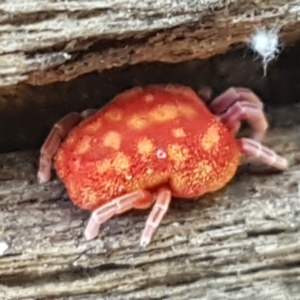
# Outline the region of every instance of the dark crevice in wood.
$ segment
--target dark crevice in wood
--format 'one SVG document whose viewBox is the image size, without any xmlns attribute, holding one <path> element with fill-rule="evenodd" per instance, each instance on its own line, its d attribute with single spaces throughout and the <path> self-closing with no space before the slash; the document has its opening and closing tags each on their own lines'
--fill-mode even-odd
<svg viewBox="0 0 300 300">
<path fill-rule="evenodd" d="M 271 235 L 279 235 L 279 234 L 287 232 L 286 230 L 278 228 L 273 228 L 269 230 L 251 231 L 253 232 L 249 231 L 248 230 L 247 235 L 249 238 L 254 237 L 264 236 Z M 297 228 L 294 228 L 296 229 L 292 231 L 297 231 Z"/>
</svg>

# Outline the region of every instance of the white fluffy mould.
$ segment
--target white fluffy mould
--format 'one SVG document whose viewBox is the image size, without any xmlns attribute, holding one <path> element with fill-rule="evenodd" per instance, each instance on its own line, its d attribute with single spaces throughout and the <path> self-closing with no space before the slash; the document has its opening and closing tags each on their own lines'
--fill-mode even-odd
<svg viewBox="0 0 300 300">
<path fill-rule="evenodd" d="M 277 57 L 280 52 L 282 45 L 280 44 L 278 35 L 279 29 L 277 28 L 269 29 L 269 30 L 265 28 L 259 28 L 250 36 L 249 46 L 252 50 L 252 51 L 256 53 L 261 57 L 263 66 L 264 74 L 264 76 L 266 76 L 268 63 Z"/>
</svg>

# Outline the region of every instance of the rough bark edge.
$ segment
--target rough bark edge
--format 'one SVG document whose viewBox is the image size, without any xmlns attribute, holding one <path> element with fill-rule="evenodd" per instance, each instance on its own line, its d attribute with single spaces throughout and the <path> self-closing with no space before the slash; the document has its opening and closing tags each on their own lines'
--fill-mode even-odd
<svg viewBox="0 0 300 300">
<path fill-rule="evenodd" d="M 103 5 L 103 1 L 83 2 L 76 6 L 71 0 L 70 6 L 63 6 L 59 7 L 58 3 L 49 4 L 42 8 L 37 5 L 19 4 L 15 9 L 14 18 L 19 14 L 19 19 L 9 18 L 12 14 L 13 3 L 0 5 L 3 15 L 0 30 L 6 32 L 2 40 L 1 49 L 7 49 L 0 58 L 1 73 L 0 82 L 1 86 L 16 84 L 23 81 L 33 85 L 41 85 L 59 81 L 65 81 L 70 80 L 80 75 L 94 71 L 101 71 L 114 67 L 145 62 L 157 61 L 174 63 L 194 59 L 203 59 L 225 52 L 234 45 L 240 43 L 246 44 L 249 37 L 257 26 L 278 27 L 282 29 L 280 34 L 283 42 L 287 45 L 299 39 L 300 32 L 299 27 L 298 4 L 296 0 L 285 3 L 279 0 L 257 3 L 253 1 L 189 1 L 184 4 L 179 4 L 174 0 L 167 3 L 163 1 L 153 3 L 146 9 L 147 3 L 134 2 L 112 1 L 107 5 Z M 21 28 L 17 25 L 27 20 L 28 24 L 24 24 L 25 37 L 17 31 Z M 77 27 L 72 22 L 75 17 L 79 17 Z M 38 20 L 41 11 L 45 13 L 44 19 Z M 59 17 L 59 23 L 55 25 L 54 20 Z M 63 13 L 68 17 L 60 18 Z M 8 40 L 17 42 L 8 44 Z M 136 17 L 143 14 L 142 19 Z M 57 28 L 63 28 L 60 33 Z M 69 28 L 68 33 L 64 28 Z"/>
</svg>

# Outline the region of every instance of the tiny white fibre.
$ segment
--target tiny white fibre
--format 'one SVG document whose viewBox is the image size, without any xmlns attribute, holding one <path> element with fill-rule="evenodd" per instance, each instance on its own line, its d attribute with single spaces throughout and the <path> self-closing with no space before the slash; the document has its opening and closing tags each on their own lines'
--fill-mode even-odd
<svg viewBox="0 0 300 300">
<path fill-rule="evenodd" d="M 65 52 L 63 53 L 63 57 L 67 60 L 71 59 L 72 56 L 69 54 Z"/>
<path fill-rule="evenodd" d="M 166 151 L 165 153 L 164 151 L 160 149 L 158 150 L 157 150 L 156 154 L 157 158 L 163 159 L 167 157 Z"/>
<path fill-rule="evenodd" d="M 8 247 L 7 243 L 4 242 L 0 242 L 0 256 L 4 255 L 5 251 L 9 248 Z"/>
<path fill-rule="evenodd" d="M 250 46 L 253 51 L 257 53 L 262 57 L 264 72 L 264 77 L 266 74 L 267 66 L 270 61 L 272 60 L 279 54 L 280 50 L 279 48 L 280 46 L 278 35 L 278 29 L 276 28 L 269 30 L 265 28 L 259 28 L 261 29 L 257 29 L 255 33 L 251 36 L 250 41 Z"/>
</svg>

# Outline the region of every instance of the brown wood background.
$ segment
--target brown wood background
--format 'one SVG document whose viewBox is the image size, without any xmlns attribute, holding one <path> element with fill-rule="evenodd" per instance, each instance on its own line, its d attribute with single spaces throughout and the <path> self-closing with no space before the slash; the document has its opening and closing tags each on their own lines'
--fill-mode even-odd
<svg viewBox="0 0 300 300">
<path fill-rule="evenodd" d="M 21 1 L 12 0 L 0 2 L 0 153 L 0 216 L 0 242 L 6 242 L 9 248 L 0 258 L 0 299 L 227 299 L 300 299 L 300 294 L 300 237 L 299 166 L 300 156 L 299 85 L 300 61 L 298 1 L 227 1 L 132 1 Z M 145 249 L 139 248 L 139 237 L 149 211 L 133 212 L 112 219 L 103 226 L 100 238 L 89 242 L 81 238 L 88 214 L 73 206 L 64 193 L 64 188 L 55 176 L 49 184 L 39 184 L 36 180 L 38 149 L 53 123 L 67 112 L 102 105 L 124 89 L 153 82 L 157 83 L 170 82 L 187 84 L 197 91 L 204 86 L 211 87 L 215 96 L 230 86 L 248 86 L 263 99 L 271 126 L 265 143 L 286 157 L 290 163 L 290 168 L 281 174 L 257 165 L 245 163 L 229 185 L 217 193 L 203 197 L 198 201 L 174 200 L 168 213 L 149 247 Z M 267 77 L 263 77 L 261 62 L 246 46 L 249 36 L 257 26 L 279 26 L 284 49 L 280 56 L 269 65 Z"/>
<path fill-rule="evenodd" d="M 299 39 L 299 0 L 263 0 L 259 1 L 239 0 L 192 0 L 178 1 L 174 0 L 162 1 L 113 0 L 107 1 L 98 0 L 90 1 L 66 1 L 62 0 L 50 1 L 33 0 L 29 1 L 10 0 L 0 2 L 0 86 L 13 85 L 25 81 L 34 85 L 41 85 L 58 81 L 70 80 L 82 74 L 143 62 L 151 62 L 155 61 L 175 63 L 195 59 L 204 59 L 216 54 L 224 53 L 234 45 L 247 43 L 255 28 L 262 26 L 281 28 L 281 37 L 287 44 Z"/>
</svg>

